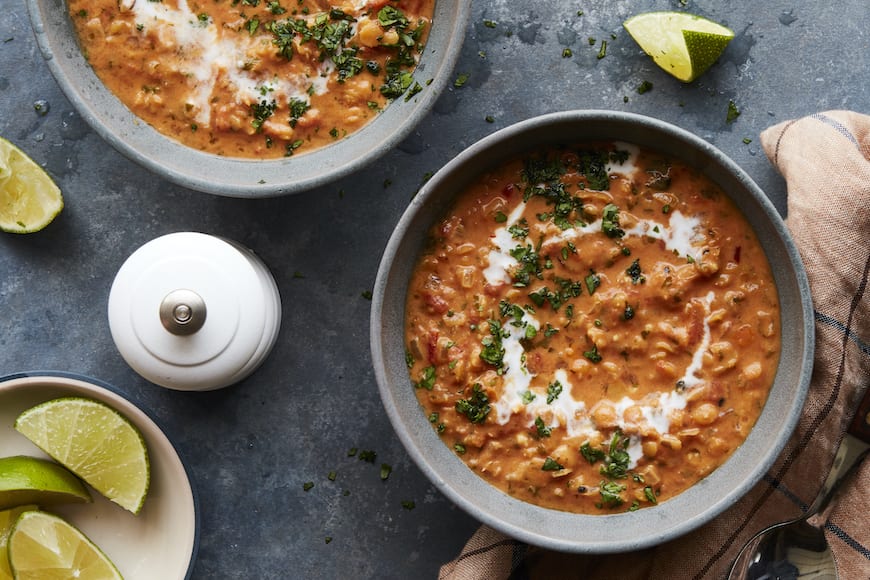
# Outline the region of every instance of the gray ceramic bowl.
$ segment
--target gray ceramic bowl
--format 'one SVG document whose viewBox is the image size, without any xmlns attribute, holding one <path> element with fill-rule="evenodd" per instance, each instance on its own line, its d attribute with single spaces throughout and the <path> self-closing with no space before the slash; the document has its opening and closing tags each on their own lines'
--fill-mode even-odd
<svg viewBox="0 0 870 580">
<path fill-rule="evenodd" d="M 797 252 L 779 215 L 764 194 L 741 169 L 713 146 L 686 131 L 660 121 L 631 114 L 596 111 L 576 111 L 546 115 L 510 126 L 472 145 L 438 172 L 412 201 L 395 230 L 385 250 L 374 289 L 371 324 L 371 343 L 375 372 L 384 405 L 398 435 L 414 460 L 440 491 L 475 518 L 511 536 L 532 544 L 562 551 L 582 553 L 607 553 L 637 550 L 678 537 L 713 519 L 750 489 L 771 466 L 793 430 L 802 409 L 811 374 L 814 333 L 811 301 L 806 275 Z M 577 143 L 586 140 L 620 140 L 662 152 L 700 169 L 734 199 L 756 231 L 773 269 L 782 310 L 782 351 L 775 381 L 762 414 L 745 442 L 722 467 L 680 495 L 660 505 L 634 512 L 611 515 L 579 515 L 546 509 L 514 499 L 500 491 L 471 471 L 438 437 L 419 406 L 407 371 L 403 335 L 405 299 L 410 275 L 431 225 L 449 209 L 455 195 L 483 172 L 516 155 L 550 145 Z"/>
<path fill-rule="evenodd" d="M 295 193 L 323 185 L 364 167 L 398 144 L 431 109 L 440 93 L 451 80 L 452 70 L 460 51 L 470 13 L 470 3 L 466 0 L 437 0 L 429 38 L 415 75 L 420 81 L 433 79 L 431 84 L 407 102 L 402 97 L 393 102 L 380 115 L 358 132 L 329 146 L 311 152 L 273 160 L 251 160 L 221 157 L 194 150 L 162 135 L 130 112 L 99 80 L 81 53 L 65 0 L 27 0 L 30 16 L 37 41 L 50 69 L 66 96 L 89 125 L 103 138 L 123 154 L 170 181 L 185 187 L 215 194 L 237 197 L 264 197 Z"/>
</svg>

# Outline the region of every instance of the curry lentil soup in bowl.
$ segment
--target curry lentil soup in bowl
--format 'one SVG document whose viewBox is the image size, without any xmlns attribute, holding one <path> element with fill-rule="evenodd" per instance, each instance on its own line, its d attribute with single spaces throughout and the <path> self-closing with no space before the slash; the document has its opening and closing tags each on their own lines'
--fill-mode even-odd
<svg viewBox="0 0 870 580">
<path fill-rule="evenodd" d="M 62 89 L 86 121 L 119 151 L 169 180 L 189 188 L 227 196 L 260 197 L 294 193 L 322 185 L 367 165 L 399 142 L 427 114 L 449 79 L 461 46 L 470 11 L 467 1 L 453 0 L 27 0 L 38 43 Z"/>
<path fill-rule="evenodd" d="M 528 543 L 565 551 L 600 553 L 636 550 L 682 535 L 714 518 L 756 483 L 781 451 L 800 414 L 811 373 L 813 340 L 812 309 L 805 272 L 784 224 L 767 198 L 743 171 L 710 144 L 679 128 L 647 117 L 602 111 L 574 111 L 541 116 L 504 129 L 470 147 L 436 174 L 413 200 L 388 243 L 375 284 L 371 332 L 373 360 L 383 402 L 397 432 L 414 460 L 442 492 L 481 521 Z"/>
</svg>

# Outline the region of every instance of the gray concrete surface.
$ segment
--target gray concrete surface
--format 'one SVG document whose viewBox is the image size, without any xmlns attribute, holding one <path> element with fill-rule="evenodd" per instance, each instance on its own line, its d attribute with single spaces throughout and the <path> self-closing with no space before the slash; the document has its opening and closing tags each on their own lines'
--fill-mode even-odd
<svg viewBox="0 0 870 580">
<path fill-rule="evenodd" d="M 758 133 L 775 122 L 828 109 L 870 110 L 869 10 L 864 0 L 848 0 L 831 4 L 781 0 L 608 1 L 508 0 L 475 1 L 462 56 L 454 75 L 468 74 L 467 84 L 443 94 L 432 113 L 400 146 L 370 167 L 328 186 L 291 197 L 257 200 L 223 198 L 178 188 L 133 164 L 105 144 L 74 111 L 50 75 L 35 43 L 23 0 L 0 0 L 0 135 L 17 143 L 48 170 L 65 192 L 66 209 L 43 233 L 27 236 L 0 234 L 0 374 L 43 368 L 80 373 L 112 383 L 159 419 L 186 461 L 201 502 L 201 544 L 193 578 L 435 578 L 439 565 L 456 554 L 478 523 L 450 504 L 418 471 L 395 436 L 379 400 L 370 363 L 368 329 L 370 303 L 363 294 L 372 287 L 382 248 L 407 203 L 425 178 L 474 141 L 502 127 L 537 114 L 576 108 L 601 108 L 645 114 L 677 124 L 716 145 L 743 167 L 785 213 L 786 187 L 761 150 Z M 230 237 L 255 250 L 272 269 L 284 302 L 283 324 L 276 348 L 260 370 L 236 387 L 209 393 L 179 393 L 156 387 L 134 373 L 116 351 L 107 326 L 106 303 L 114 275 L 130 253 L 154 237 L 183 229 Z M 685 86 L 660 71 L 621 28 L 625 17 L 651 9 L 678 9 L 704 15 L 730 26 L 738 34 L 717 65 L 697 82 Z M 350 448 L 377 452 L 374 465 L 347 455 Z M 725 121 L 730 100 L 742 113 L 732 124 Z M 393 467 L 388 480 L 380 480 L 381 462 Z M 636 89 L 644 80 L 653 83 L 653 90 L 639 95 Z M 37 100 L 49 104 L 45 115 L 34 110 Z M 607 40 L 606 56 L 598 59 L 602 40 Z"/>
</svg>

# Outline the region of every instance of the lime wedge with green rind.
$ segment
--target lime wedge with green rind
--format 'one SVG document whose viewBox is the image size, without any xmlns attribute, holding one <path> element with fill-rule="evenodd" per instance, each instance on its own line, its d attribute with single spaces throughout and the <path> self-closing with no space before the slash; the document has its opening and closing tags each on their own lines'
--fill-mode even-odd
<svg viewBox="0 0 870 580">
<path fill-rule="evenodd" d="M 18 147 L 7 140 L 0 138 L 0 230 L 12 233 L 31 233 L 44 229 L 63 209 L 63 197 L 59 188 L 48 174 Z"/>
<path fill-rule="evenodd" d="M 46 402 L 22 412 L 15 421 L 15 429 L 32 441 L 38 447 L 110 500 L 135 514 L 140 512 L 150 485 L 150 468 L 147 448 L 141 433 L 129 420 L 108 405 L 87 398 L 65 397 Z"/>
<path fill-rule="evenodd" d="M 61 465 L 49 460 L 26 456 L 13 456 L 0 459 L 0 510 L 27 504 L 35 504 L 43 506 L 65 503 L 86 503 L 91 501 L 90 494 L 82 482 L 72 473 Z"/>
<path fill-rule="evenodd" d="M 10 566 L 13 571 L 15 580 L 37 580 L 60 579 L 93 580 L 122 580 L 122 576 L 110 559 L 83 533 L 70 523 L 55 515 L 39 511 L 27 511 L 19 516 L 10 534 L 7 547 Z"/>
<path fill-rule="evenodd" d="M 8 560 L 7 545 L 9 536 L 15 523 L 20 515 L 24 512 L 39 509 L 34 505 L 26 505 L 0 511 L 0 580 L 13 580 L 13 574 Z"/>
<path fill-rule="evenodd" d="M 683 82 L 691 82 L 709 69 L 719 58 L 734 36 L 734 32 L 730 29 L 706 18 L 682 12 L 648 12 L 631 17 L 622 24 L 646 54 L 650 56 L 659 67 Z"/>
</svg>

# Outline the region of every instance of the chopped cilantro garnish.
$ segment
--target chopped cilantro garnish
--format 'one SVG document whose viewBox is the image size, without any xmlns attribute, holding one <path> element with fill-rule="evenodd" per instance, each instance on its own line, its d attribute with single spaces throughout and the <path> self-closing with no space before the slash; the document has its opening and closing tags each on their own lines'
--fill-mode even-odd
<svg viewBox="0 0 870 580">
<path fill-rule="evenodd" d="M 590 295 L 594 294 L 595 290 L 600 286 L 601 281 L 599 275 L 594 272 L 595 271 L 590 270 L 590 274 L 585 277 L 585 283 L 588 291 Z"/>
<path fill-rule="evenodd" d="M 408 26 L 409 22 L 406 16 L 397 8 L 390 6 L 384 6 L 378 13 L 378 21 L 381 26 L 386 29 L 391 27 L 404 28 Z"/>
<path fill-rule="evenodd" d="M 543 471 L 558 471 L 564 469 L 564 467 L 551 457 L 547 457 L 544 462 L 542 468 Z"/>
<path fill-rule="evenodd" d="M 257 133 L 261 130 L 264 122 L 271 117 L 274 112 L 276 107 L 276 103 L 274 100 L 268 101 L 264 99 L 257 103 L 251 104 L 250 107 L 251 113 L 253 117 L 252 125 Z"/>
<path fill-rule="evenodd" d="M 590 464 L 594 464 L 596 462 L 605 458 L 605 454 L 604 450 L 592 448 L 592 447 L 588 441 L 582 444 L 580 448 L 580 453 Z"/>
<path fill-rule="evenodd" d="M 593 345 L 592 349 L 584 352 L 583 356 L 592 362 L 595 363 L 601 362 L 602 358 L 597 349 L 597 345 Z"/>
<path fill-rule="evenodd" d="M 431 365 L 424 368 L 420 380 L 413 385 L 417 388 L 422 388 L 428 390 L 432 390 L 435 384 L 436 378 L 436 367 Z"/>
<path fill-rule="evenodd" d="M 529 228 L 528 223 L 525 218 L 522 218 L 516 222 L 509 227 L 508 231 L 514 239 L 523 239 L 527 237 L 529 232 Z M 505 216 L 505 221 L 507 219 Z"/>
<path fill-rule="evenodd" d="M 550 404 L 559 397 L 563 390 L 563 387 L 560 381 L 556 380 L 547 387 L 547 403 Z"/>
<path fill-rule="evenodd" d="M 626 477 L 630 459 L 627 449 L 629 439 L 623 435 L 621 431 L 617 430 L 612 436 L 604 463 L 600 469 L 600 473 L 612 479 L 621 479 Z"/>
<path fill-rule="evenodd" d="M 516 287 L 525 287 L 529 285 L 532 277 L 540 279 L 543 277 L 539 254 L 529 243 L 525 246 L 517 246 L 509 252 L 511 256 L 519 262 L 519 266 L 513 271 L 513 285 Z"/>
<path fill-rule="evenodd" d="M 607 204 L 604 208 L 602 215 L 602 230 L 609 238 L 622 238 L 625 234 L 624 230 L 619 227 L 619 208 L 613 204 Z"/>
<path fill-rule="evenodd" d="M 489 321 L 490 334 L 482 339 L 483 348 L 479 356 L 483 360 L 499 369 L 503 367 L 503 359 L 505 350 L 502 344 L 502 339 L 509 335 L 502 328 L 499 322 L 494 320 Z"/>
<path fill-rule="evenodd" d="M 741 113 L 737 105 L 733 100 L 729 100 L 726 118 L 726 123 L 730 124 L 737 120 Z"/>
<path fill-rule="evenodd" d="M 386 98 L 395 99 L 404 94 L 411 85 L 413 81 L 413 76 L 408 71 L 398 71 L 389 75 L 382 86 L 380 87 L 380 91 Z"/>
<path fill-rule="evenodd" d="M 620 494 L 627 488 L 625 486 L 613 481 L 603 481 L 600 485 L 599 491 L 604 505 L 612 507 L 621 505 L 624 501 Z"/>
<path fill-rule="evenodd" d="M 630 276 L 633 285 L 645 283 L 645 277 L 642 273 L 638 259 L 635 259 L 626 271 L 626 273 Z"/>
<path fill-rule="evenodd" d="M 472 391 L 471 396 L 467 399 L 460 399 L 456 402 L 455 407 L 456 411 L 461 414 L 466 416 L 471 423 L 483 423 L 491 409 L 488 396 L 483 390 L 481 383 L 475 383 L 472 387 Z"/>
<path fill-rule="evenodd" d="M 551 437 L 551 428 L 548 427 L 540 416 L 537 416 L 534 422 L 536 430 L 536 434 L 538 438 Z"/>
<path fill-rule="evenodd" d="M 370 463 L 374 463 L 377 456 L 376 452 L 372 450 L 364 450 L 359 452 L 358 456 L 359 460 L 364 461 Z"/>
</svg>

